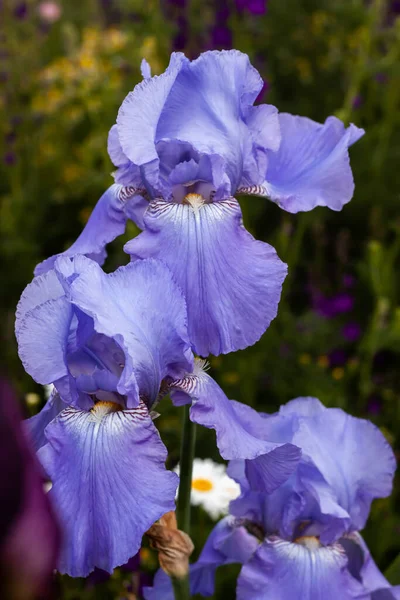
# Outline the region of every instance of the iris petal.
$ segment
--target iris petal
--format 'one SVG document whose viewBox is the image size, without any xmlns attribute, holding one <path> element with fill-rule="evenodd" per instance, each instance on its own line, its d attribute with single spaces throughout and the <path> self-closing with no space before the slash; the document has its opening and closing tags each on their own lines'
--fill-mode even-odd
<svg viewBox="0 0 400 600">
<path fill-rule="evenodd" d="M 65 297 L 63 288 L 54 272 L 50 272 L 34 279 L 26 288 L 22 295 L 17 308 L 15 329 L 18 346 L 19 355 L 27 372 L 39 383 L 44 384 L 52 383 L 68 374 L 65 358 L 68 337 L 72 316 L 72 308 Z"/>
<path fill-rule="evenodd" d="M 258 148 L 276 150 L 280 142 L 279 124 L 276 108 L 267 106 L 257 107 L 252 106 L 263 84 L 259 74 L 249 62 L 248 56 L 235 50 L 203 53 L 199 58 L 191 62 L 181 54 L 172 54 L 169 67 L 161 76 L 150 78 L 146 77 L 125 99 L 118 114 L 117 125 L 119 143 L 127 161 L 143 167 L 143 177 L 148 186 L 161 190 L 158 181 L 163 162 L 158 150 L 158 144 L 163 141 L 173 146 L 177 143 L 190 144 L 193 150 L 208 155 L 218 155 L 223 161 L 230 180 L 230 192 L 234 193 L 243 175 L 246 181 L 258 182 L 263 174 L 259 169 L 258 158 Z M 110 155 L 115 165 L 122 164 L 122 158 L 116 144 L 112 145 Z"/>
<path fill-rule="evenodd" d="M 238 600 L 349 600 L 362 597 L 364 591 L 360 583 L 355 580 L 346 569 L 347 561 L 346 555 L 340 545 L 326 547 L 310 548 L 300 544 L 295 544 L 276 538 L 271 538 L 262 543 L 252 559 L 243 567 L 238 579 L 237 594 Z"/>
<path fill-rule="evenodd" d="M 285 415 L 296 414 L 299 418 L 299 428 L 293 438 L 293 443 L 301 447 L 304 453 L 309 456 L 327 482 L 336 493 L 339 503 L 350 515 L 353 527 L 357 530 L 363 529 L 368 516 L 372 499 L 390 495 L 396 463 L 392 449 L 378 428 L 368 421 L 352 417 L 340 409 L 326 409 L 316 398 L 299 398 L 282 407 L 280 412 Z"/>
<path fill-rule="evenodd" d="M 46 433 L 49 443 L 40 449 L 38 455 L 53 485 L 49 494 L 58 510 L 64 532 L 65 540 L 59 564 L 60 572 L 80 577 L 86 576 L 96 567 L 111 572 L 117 566 L 123 564 L 139 550 L 142 536 L 151 525 L 166 512 L 174 509 L 178 477 L 173 473 L 165 470 L 166 450 L 143 404 L 138 409 L 113 412 L 108 410 L 107 403 L 100 403 L 90 413 L 67 407 L 47 428 Z"/>
<path fill-rule="evenodd" d="M 364 134 L 363 130 L 351 125 L 347 130 L 341 121 L 330 116 L 323 125 L 306 118 L 280 113 L 279 118 L 281 128 L 282 140 L 279 150 L 275 153 L 270 152 L 268 156 L 268 164 L 264 186 L 266 194 L 282 208 L 293 213 L 310 210 L 317 206 L 326 206 L 334 210 L 340 210 L 352 197 L 354 190 L 354 183 L 349 158 L 348 147 L 355 142 Z"/>
<path fill-rule="evenodd" d="M 400 598 L 400 586 L 391 586 L 390 584 L 378 568 L 372 557 L 366 544 L 360 534 L 356 533 L 352 534 L 340 540 L 340 544 L 344 547 L 348 560 L 348 568 L 352 575 L 361 582 L 365 589 L 367 594 L 371 593 L 370 600 L 395 600 Z"/>
<path fill-rule="evenodd" d="M 240 403 L 230 401 L 215 381 L 203 371 L 196 374 L 188 374 L 186 378 L 172 383 L 172 389 L 178 392 L 178 403 L 182 403 L 182 392 L 191 398 L 192 404 L 190 411 L 191 420 L 201 425 L 216 430 L 217 444 L 222 457 L 227 460 L 242 459 L 249 459 L 246 464 L 251 471 L 249 477 L 257 478 L 257 489 L 270 492 L 283 483 L 297 467 L 301 454 L 300 449 L 292 444 L 275 442 L 253 434 L 253 424 L 262 419 L 257 412 L 248 407 L 246 412 L 247 420 L 242 419 L 238 407 Z M 254 427 L 257 432 L 257 423 Z"/>
<path fill-rule="evenodd" d="M 60 256 L 73 257 L 79 254 L 85 255 L 102 265 L 107 255 L 105 248 L 108 243 L 124 233 L 128 217 L 136 222 L 140 228 L 143 224 L 143 215 L 148 205 L 147 201 L 141 196 L 135 193 L 135 188 L 126 188 L 120 185 L 114 184 L 101 197 L 94 208 L 84 229 L 72 246 L 65 251 L 49 258 L 38 264 L 35 270 L 35 275 L 39 275 L 53 268 L 56 259 Z"/>
<path fill-rule="evenodd" d="M 148 163 L 158 163 L 158 158 L 155 146 L 156 131 L 165 103 L 179 73 L 187 60 L 182 53 L 172 53 L 168 69 L 159 76 L 144 80 L 136 86 L 134 90 L 128 94 L 120 108 L 117 120 L 117 126 L 120 143 L 126 157 L 136 165 L 142 165 Z"/>
<path fill-rule="evenodd" d="M 134 260 L 149 257 L 159 258 L 167 264 L 185 296 L 187 304 L 189 337 L 197 354 L 205 357 L 210 353 L 217 355 L 245 348 L 258 340 L 276 315 L 283 281 L 286 275 L 286 266 L 278 257 L 274 249 L 267 244 L 256 240 L 248 233 L 242 224 L 241 210 L 235 199 L 203 205 L 200 199 L 196 205 L 176 204 L 159 201 L 152 202 L 145 216 L 145 231 L 125 245 L 125 249 Z"/>
<path fill-rule="evenodd" d="M 36 451 L 38 450 L 48 442 L 44 432 L 48 424 L 61 412 L 66 408 L 66 404 L 61 399 L 59 395 L 55 390 L 41 411 L 37 414 L 25 421 L 25 426 L 31 441 Z"/>
<path fill-rule="evenodd" d="M 147 398 L 150 404 L 156 400 L 162 380 L 167 376 L 176 377 L 179 373 L 192 367 L 192 356 L 187 335 L 185 301 L 166 266 L 159 261 L 149 260 L 132 263 L 119 269 L 111 274 L 105 274 L 96 263 L 79 256 L 74 263 L 74 270 L 78 276 L 70 286 L 71 301 L 78 307 L 93 318 L 95 330 L 115 340 L 124 351 L 125 357 L 125 366 L 117 387 L 120 394 L 130 394 L 129 398 L 136 406 L 139 401 L 139 389 L 142 396 Z"/>
</svg>

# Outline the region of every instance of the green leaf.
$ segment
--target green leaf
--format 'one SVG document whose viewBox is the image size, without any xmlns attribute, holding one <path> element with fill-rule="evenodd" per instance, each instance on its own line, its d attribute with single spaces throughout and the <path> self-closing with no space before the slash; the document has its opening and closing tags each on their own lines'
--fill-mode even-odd
<svg viewBox="0 0 400 600">
<path fill-rule="evenodd" d="M 400 554 L 398 554 L 398 555 L 392 563 L 386 570 L 384 574 L 385 576 L 392 585 L 399 585 L 400 583 Z"/>
</svg>

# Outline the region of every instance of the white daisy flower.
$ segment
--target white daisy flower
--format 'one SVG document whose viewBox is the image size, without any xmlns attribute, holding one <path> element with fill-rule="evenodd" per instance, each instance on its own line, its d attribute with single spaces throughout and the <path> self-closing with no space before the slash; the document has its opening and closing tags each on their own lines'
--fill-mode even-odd
<svg viewBox="0 0 400 600">
<path fill-rule="evenodd" d="M 240 495 L 240 486 L 226 474 L 226 465 L 216 463 L 210 459 L 201 459 L 195 458 L 193 462 L 192 484 L 191 495 L 191 505 L 199 505 L 215 520 L 228 513 L 229 503 Z M 179 475 L 179 466 L 175 470 Z"/>
</svg>

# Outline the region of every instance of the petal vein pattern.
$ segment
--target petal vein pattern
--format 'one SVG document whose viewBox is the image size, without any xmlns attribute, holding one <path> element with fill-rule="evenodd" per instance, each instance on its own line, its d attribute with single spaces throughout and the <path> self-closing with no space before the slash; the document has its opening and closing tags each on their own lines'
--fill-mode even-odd
<svg viewBox="0 0 400 600">
<path fill-rule="evenodd" d="M 123 564 L 139 550 L 143 533 L 166 512 L 174 509 L 178 476 L 164 468 L 167 452 L 143 403 L 137 410 L 100 410 L 96 407 L 88 412 L 69 407 L 47 426 L 46 435 L 49 443 L 39 449 L 38 456 L 53 485 L 49 495 L 58 511 L 65 535 L 65 541 L 59 565 L 60 572 L 76 577 L 85 577 L 96 567 L 111 572 L 117 566 Z"/>
<path fill-rule="evenodd" d="M 276 538 L 271 538 L 262 543 L 252 559 L 243 566 L 238 580 L 237 595 L 237 600 L 350 600 L 356 598 L 363 598 L 363 586 L 353 578 L 346 569 L 347 561 L 346 555 L 339 544 L 330 547 L 311 549 L 300 544 L 295 544 Z"/>
<path fill-rule="evenodd" d="M 267 435 L 270 433 L 266 427 L 260 436 L 260 431 L 264 421 L 258 413 L 249 407 L 228 399 L 223 391 L 213 379 L 198 366 L 203 361 L 196 361 L 194 373 L 171 383 L 173 401 L 177 404 L 183 404 L 182 396 L 187 397 L 192 403 L 190 411 L 190 419 L 194 422 L 216 431 L 217 444 L 222 457 L 227 460 L 246 459 L 249 468 L 253 474 L 253 479 L 257 478 L 258 488 L 264 491 L 271 492 L 288 479 L 295 469 L 300 459 L 301 453 L 300 449 L 292 443 L 286 443 L 287 432 L 279 439 Z"/>
<path fill-rule="evenodd" d="M 215 203 L 179 204 L 153 200 L 145 216 L 145 230 L 136 238 L 126 244 L 125 249 L 134 260 L 150 257 L 158 258 L 166 263 L 184 294 L 187 302 L 189 337 L 196 353 L 202 355 L 226 353 L 247 347 L 258 340 L 276 315 L 283 282 L 287 272 L 286 265 L 281 261 L 272 247 L 263 242 L 255 240 L 243 226 L 240 208 L 235 198 Z"/>
</svg>

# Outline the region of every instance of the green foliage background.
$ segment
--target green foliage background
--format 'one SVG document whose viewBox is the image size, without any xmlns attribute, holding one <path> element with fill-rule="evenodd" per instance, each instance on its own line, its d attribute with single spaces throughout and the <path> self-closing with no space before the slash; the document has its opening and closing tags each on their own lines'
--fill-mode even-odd
<svg viewBox="0 0 400 600">
<path fill-rule="evenodd" d="M 227 3 L 234 47 L 248 53 L 269 84 L 264 100 L 285 111 L 322 121 L 331 114 L 365 128 L 366 135 L 350 152 L 356 186 L 355 198 L 339 214 L 320 207 L 308 214 L 289 215 L 267 200 L 247 197 L 242 203 L 245 225 L 257 238 L 273 244 L 289 269 L 277 318 L 258 344 L 242 352 L 211 359 L 211 372 L 229 396 L 270 413 L 293 397 L 310 395 L 376 422 L 398 453 L 400 428 L 400 295 L 398 273 L 400 245 L 400 21 L 394 10 L 395 3 L 383 0 L 269 0 L 267 14 L 260 16 L 238 11 L 233 0 Z M 165 69 L 178 29 L 179 18 L 185 9 L 189 30 L 186 51 L 191 57 L 213 46 L 212 33 L 219 2 L 192 0 L 186 7 L 149 0 L 61 2 L 61 19 L 49 26 L 39 15 L 39 1 L 29 1 L 24 19 L 17 15 L 21 3 L 11 0 L 0 8 L 0 208 L 1 368 L 12 380 L 30 415 L 43 405 L 43 391 L 24 372 L 18 358 L 13 331 L 14 310 L 21 291 L 31 279 L 34 266 L 43 258 L 67 248 L 80 232 L 98 198 L 110 184 L 112 167 L 106 151 L 107 134 L 123 99 L 140 79 L 139 64 L 144 55 L 156 73 Z M 377 562 L 394 583 L 400 583 L 399 561 L 393 562 L 400 551 L 399 480 L 391 498 L 375 502 L 364 535 Z M 96 584 L 59 577 L 60 599 L 129 599 L 126 585 L 133 576 L 118 570 L 110 580 Z M 178 459 L 180 414 L 165 401 L 157 422 L 174 466 Z M 352 298 L 354 308 L 334 318 L 324 318 L 314 307 L 311 291 L 331 298 L 343 293 Z M 197 508 L 193 514 L 193 535 L 197 554 L 213 524 L 207 515 Z M 113 242 L 106 268 L 110 270 L 127 261 L 121 245 L 139 232 L 131 223 L 125 236 Z M 234 598 L 236 568 L 227 568 L 218 575 L 218 598 Z M 198 431 L 197 456 L 219 459 L 211 431 Z M 142 555 L 143 570 L 150 572 L 156 567 L 156 557 L 146 548 Z M 361 335 L 351 342 L 343 336 L 343 326 L 358 323 Z"/>
</svg>

